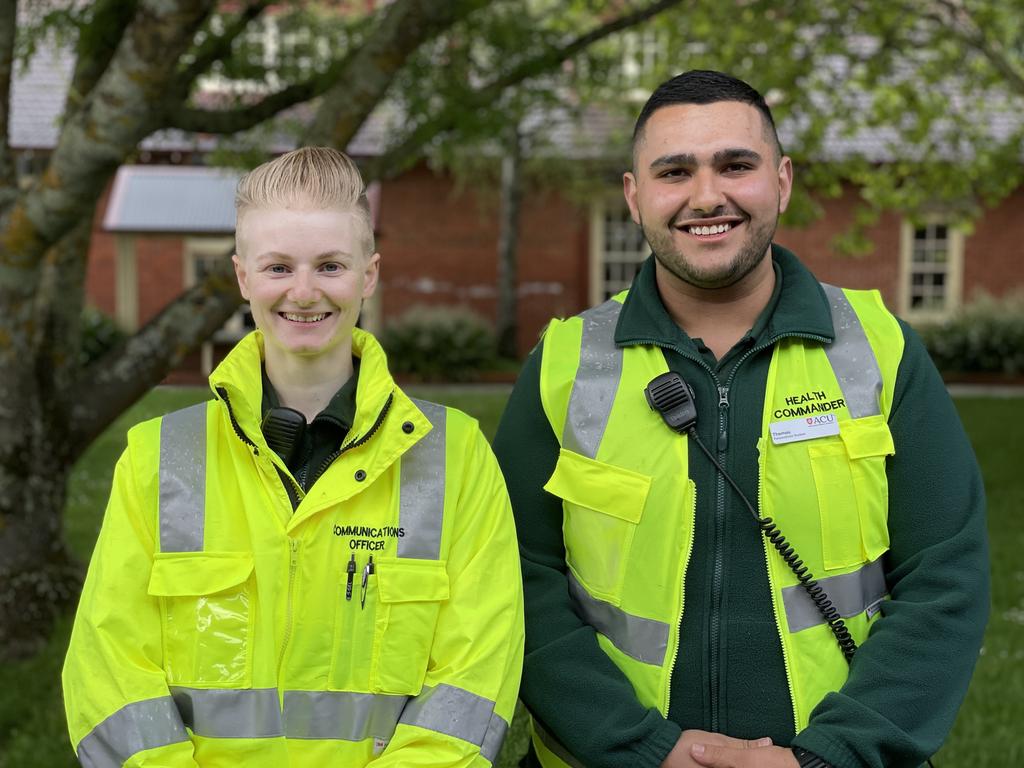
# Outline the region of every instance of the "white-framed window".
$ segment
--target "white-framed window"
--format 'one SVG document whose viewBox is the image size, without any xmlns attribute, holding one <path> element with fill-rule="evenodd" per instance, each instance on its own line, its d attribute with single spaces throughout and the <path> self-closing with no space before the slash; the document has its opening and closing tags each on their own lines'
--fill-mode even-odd
<svg viewBox="0 0 1024 768">
<path fill-rule="evenodd" d="M 932 217 L 921 223 L 903 222 L 901 235 L 900 312 L 909 319 L 930 321 L 942 319 L 948 316 L 960 306 L 962 297 L 963 253 L 963 232 L 948 221 L 937 217 Z"/>
<path fill-rule="evenodd" d="M 597 304 L 629 287 L 642 264 L 650 254 L 650 249 L 639 226 L 633 222 L 628 207 L 620 195 L 609 194 L 606 198 L 593 204 L 591 214 L 590 261 L 591 265 L 590 304 Z"/>
</svg>

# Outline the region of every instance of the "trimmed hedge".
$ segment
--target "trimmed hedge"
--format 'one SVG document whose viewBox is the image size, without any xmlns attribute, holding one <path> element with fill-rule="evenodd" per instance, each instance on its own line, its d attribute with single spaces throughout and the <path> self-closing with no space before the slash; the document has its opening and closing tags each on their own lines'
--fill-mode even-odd
<svg viewBox="0 0 1024 768">
<path fill-rule="evenodd" d="M 979 372 L 1015 375 L 1024 373 L 1024 292 L 1018 291 L 998 299 L 982 294 L 947 321 L 921 329 L 921 335 L 937 367 L 944 372 L 970 373 Z"/>
<path fill-rule="evenodd" d="M 381 342 L 388 355 L 389 366 L 393 372 L 412 375 L 426 381 L 467 381 L 494 364 L 496 357 L 496 341 L 495 334 L 489 322 L 467 308 L 442 306 L 415 306 L 387 326 L 382 335 Z"/>
</svg>

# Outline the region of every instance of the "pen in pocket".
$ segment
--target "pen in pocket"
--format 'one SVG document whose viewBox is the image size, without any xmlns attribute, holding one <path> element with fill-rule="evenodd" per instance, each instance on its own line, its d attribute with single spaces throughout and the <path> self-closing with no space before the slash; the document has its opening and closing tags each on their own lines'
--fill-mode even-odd
<svg viewBox="0 0 1024 768">
<path fill-rule="evenodd" d="M 368 579 L 370 575 L 374 573 L 373 555 L 369 555 L 369 560 L 362 570 L 361 591 L 360 600 L 361 604 L 361 608 L 365 607 L 365 603 L 367 591 Z"/>
<path fill-rule="evenodd" d="M 350 560 L 347 565 L 346 569 L 347 573 L 346 594 L 346 600 L 349 601 L 352 597 L 354 577 L 357 568 L 354 553 L 353 553 Z"/>
</svg>

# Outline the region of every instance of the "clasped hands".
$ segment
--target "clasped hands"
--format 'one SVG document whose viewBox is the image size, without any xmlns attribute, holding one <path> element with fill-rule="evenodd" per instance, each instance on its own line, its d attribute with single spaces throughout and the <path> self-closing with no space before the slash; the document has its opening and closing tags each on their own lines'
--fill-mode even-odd
<svg viewBox="0 0 1024 768">
<path fill-rule="evenodd" d="M 751 740 L 736 739 L 725 735 L 697 730 L 685 730 L 660 768 L 799 768 L 796 758 L 790 749 L 773 745 L 770 738 Z"/>
</svg>

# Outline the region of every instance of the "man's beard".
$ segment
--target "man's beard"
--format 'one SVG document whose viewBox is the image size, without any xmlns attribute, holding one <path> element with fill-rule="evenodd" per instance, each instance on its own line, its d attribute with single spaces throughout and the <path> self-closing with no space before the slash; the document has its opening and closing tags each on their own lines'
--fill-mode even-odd
<svg viewBox="0 0 1024 768">
<path fill-rule="evenodd" d="M 656 232 L 646 226 L 641 218 L 641 227 L 655 257 L 662 266 L 685 283 L 701 289 L 716 289 L 728 287 L 738 282 L 752 272 L 766 255 L 776 230 L 778 219 L 763 223 L 759 228 L 753 228 L 750 218 L 745 220 L 749 230 L 747 237 L 730 263 L 722 266 L 704 267 L 689 258 L 675 245 L 670 231 L 660 230 Z"/>
</svg>

